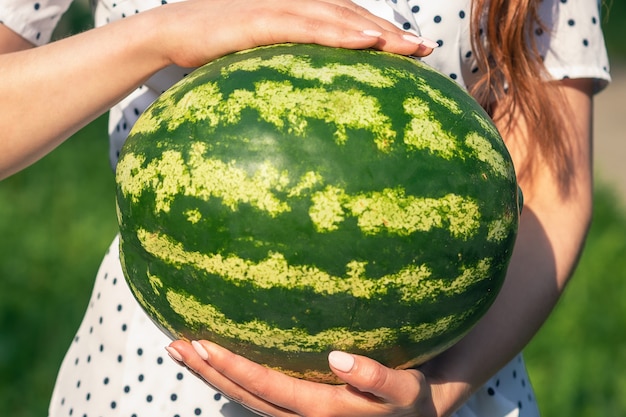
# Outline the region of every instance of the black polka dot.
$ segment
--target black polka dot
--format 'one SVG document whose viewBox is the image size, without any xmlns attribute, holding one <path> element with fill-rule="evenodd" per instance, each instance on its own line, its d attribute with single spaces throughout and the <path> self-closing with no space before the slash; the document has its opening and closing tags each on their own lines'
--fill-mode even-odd
<svg viewBox="0 0 626 417">
<path fill-rule="evenodd" d="M 174 393 L 170 395 L 170 400 L 172 401 L 176 401 L 178 397 L 177 394 Z"/>
<path fill-rule="evenodd" d="M 34 10 L 39 10 L 40 8 L 40 3 L 36 2 L 38 3 L 35 3 L 33 7 L 34 7 Z"/>
<path fill-rule="evenodd" d="M 438 15 L 433 18 L 433 19 L 435 23 L 441 23 L 442 19 L 442 17 Z"/>
<path fill-rule="evenodd" d="M 194 411 L 194 413 L 196 416 L 201 415 L 202 412 L 200 408 L 196 408 Z"/>
<path fill-rule="evenodd" d="M 490 386 L 487 390 L 488 395 L 490 396 L 494 396 L 495 394 L 495 390 L 491 387 Z"/>
</svg>

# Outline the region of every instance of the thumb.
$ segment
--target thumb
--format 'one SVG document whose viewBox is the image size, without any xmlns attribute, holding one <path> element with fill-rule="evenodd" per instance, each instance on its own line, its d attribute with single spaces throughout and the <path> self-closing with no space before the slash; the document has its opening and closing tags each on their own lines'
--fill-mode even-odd
<svg viewBox="0 0 626 417">
<path fill-rule="evenodd" d="M 360 391 L 374 395 L 382 401 L 403 407 L 413 405 L 426 394 L 427 388 L 424 375 L 416 370 L 399 370 L 389 368 L 369 358 L 338 351 L 332 351 L 328 358 L 331 369 L 341 380 Z"/>
</svg>

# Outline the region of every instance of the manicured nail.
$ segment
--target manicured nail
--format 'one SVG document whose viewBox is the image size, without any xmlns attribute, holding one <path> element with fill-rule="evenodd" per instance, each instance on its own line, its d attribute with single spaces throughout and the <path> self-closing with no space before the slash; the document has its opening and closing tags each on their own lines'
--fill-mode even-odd
<svg viewBox="0 0 626 417">
<path fill-rule="evenodd" d="M 379 37 L 382 36 L 382 33 L 378 31 L 374 30 L 371 30 L 367 29 L 369 30 L 364 30 L 362 33 L 367 36 L 375 37 Z"/>
<path fill-rule="evenodd" d="M 439 43 L 435 41 L 425 38 L 422 37 L 422 45 L 428 48 L 434 49 L 435 48 L 439 47 Z"/>
<path fill-rule="evenodd" d="M 192 341 L 191 343 L 194 349 L 202 359 L 206 361 L 207 360 L 209 359 L 209 355 L 206 349 L 204 348 L 202 344 L 197 341 Z"/>
<path fill-rule="evenodd" d="M 350 354 L 344 352 L 338 351 L 333 351 L 328 355 L 329 364 L 334 368 L 342 372 L 346 373 L 351 371 L 353 367 L 355 362 L 355 358 Z"/>
<path fill-rule="evenodd" d="M 417 36 L 408 34 L 404 34 L 402 37 L 406 40 L 417 45 L 420 45 L 424 43 L 424 40 L 421 38 Z"/>
<path fill-rule="evenodd" d="M 166 346 L 165 348 L 168 353 L 170 357 L 176 361 L 181 362 L 183 361 L 183 359 L 181 355 L 177 350 L 170 346 Z"/>
</svg>

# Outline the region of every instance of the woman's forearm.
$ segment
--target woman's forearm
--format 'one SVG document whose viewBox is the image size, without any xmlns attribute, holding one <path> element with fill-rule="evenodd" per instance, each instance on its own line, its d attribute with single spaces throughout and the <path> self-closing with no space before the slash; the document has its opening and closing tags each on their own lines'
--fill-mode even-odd
<svg viewBox="0 0 626 417">
<path fill-rule="evenodd" d="M 16 53 L 0 55 L 0 67 L 2 71 L 2 83 L 0 87 L 0 127 L 3 134 L 0 156 L 0 177 L 5 177 L 35 161 L 55 147 L 62 141 L 102 113 L 139 85 L 148 76 L 166 65 L 167 61 L 147 43 L 154 28 L 147 19 L 140 15 L 132 18 L 133 22 L 122 22 L 80 34 L 45 46 Z"/>
</svg>

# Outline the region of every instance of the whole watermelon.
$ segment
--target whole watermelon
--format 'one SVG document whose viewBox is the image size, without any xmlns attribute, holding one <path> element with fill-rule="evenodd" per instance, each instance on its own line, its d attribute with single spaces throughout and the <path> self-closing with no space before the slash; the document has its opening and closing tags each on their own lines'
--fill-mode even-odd
<svg viewBox="0 0 626 417">
<path fill-rule="evenodd" d="M 457 342 L 487 310 L 501 287 L 512 251 L 519 221 L 518 190 L 513 165 L 499 134 L 483 109 L 453 81 L 414 59 L 370 50 L 353 51 L 309 45 L 277 45 L 232 54 L 202 67 L 168 90 L 138 119 L 120 156 L 116 174 L 122 264 L 133 294 L 158 326 L 172 338 L 211 340 L 254 361 L 301 378 L 330 383 L 336 382 L 327 365 L 327 354 L 335 349 L 367 355 L 389 366 L 403 368 L 422 363 Z"/>
</svg>

